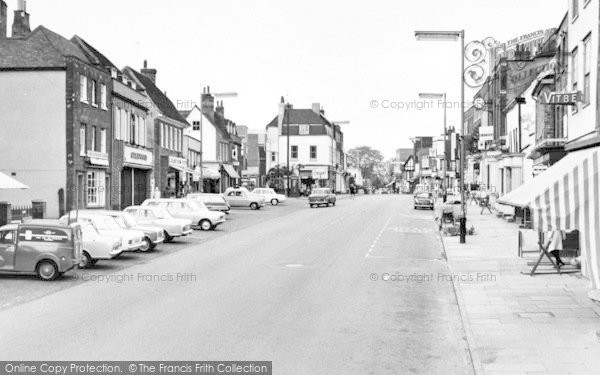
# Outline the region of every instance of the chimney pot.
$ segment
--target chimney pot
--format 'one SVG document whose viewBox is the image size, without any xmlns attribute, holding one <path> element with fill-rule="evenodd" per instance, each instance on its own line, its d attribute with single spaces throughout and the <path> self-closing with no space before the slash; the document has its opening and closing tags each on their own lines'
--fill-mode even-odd
<svg viewBox="0 0 600 375">
<path fill-rule="evenodd" d="M 148 68 L 147 65 L 147 60 L 144 60 L 144 66 L 141 70 L 141 73 L 145 76 L 149 78 L 152 82 L 156 84 L 156 79 L 157 71 L 156 69 Z"/>
<path fill-rule="evenodd" d="M 0 39 L 4 39 L 7 38 L 8 27 L 7 24 L 8 21 L 7 16 L 7 5 L 4 0 L 0 0 Z"/>
<path fill-rule="evenodd" d="M 23 0 L 19 0 L 18 5 L 18 9 L 14 11 L 14 16 L 12 28 L 12 37 L 25 37 L 31 33 L 30 25 L 29 20 L 29 15 L 26 11 L 26 2 Z"/>
</svg>

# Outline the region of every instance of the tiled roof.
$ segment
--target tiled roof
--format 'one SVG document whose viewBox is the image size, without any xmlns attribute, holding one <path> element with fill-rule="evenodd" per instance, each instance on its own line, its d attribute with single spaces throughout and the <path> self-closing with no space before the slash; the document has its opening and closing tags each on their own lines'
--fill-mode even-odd
<svg viewBox="0 0 600 375">
<path fill-rule="evenodd" d="M 70 40 L 75 44 L 79 45 L 83 53 L 87 56 L 89 60 L 94 61 L 96 63 L 109 70 L 112 68 L 113 69 L 119 70 L 108 58 L 88 43 L 82 38 L 76 35 Z"/>
<path fill-rule="evenodd" d="M 133 69 L 130 68 L 130 70 L 141 83 L 146 90 L 147 95 L 151 98 L 153 102 L 164 115 L 172 119 L 180 122 L 184 124 L 188 124 L 186 120 L 180 113 L 172 102 L 154 83 L 151 79 Z"/>
<path fill-rule="evenodd" d="M 0 39 L 0 68 L 9 69 L 59 68 L 66 66 L 65 57 L 69 56 L 73 56 L 87 63 L 92 63 L 76 44 L 56 33 L 42 26 L 39 26 L 27 36 L 23 38 L 12 38 Z"/>
<path fill-rule="evenodd" d="M 319 114 L 315 113 L 312 109 L 291 109 L 289 113 L 289 124 L 324 124 L 331 125 L 324 117 Z M 266 126 L 269 127 L 274 126 L 278 126 L 278 117 L 276 117 Z M 287 121 L 285 118 L 283 122 Z"/>
<path fill-rule="evenodd" d="M 179 112 L 181 115 L 183 117 L 187 119 L 187 118 L 191 112 L 191 110 L 179 110 Z"/>
</svg>

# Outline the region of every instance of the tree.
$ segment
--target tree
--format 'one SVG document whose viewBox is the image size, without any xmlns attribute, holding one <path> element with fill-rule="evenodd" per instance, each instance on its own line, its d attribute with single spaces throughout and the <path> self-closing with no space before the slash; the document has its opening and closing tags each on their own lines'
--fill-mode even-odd
<svg viewBox="0 0 600 375">
<path fill-rule="evenodd" d="M 359 168 L 364 178 L 372 178 L 374 174 L 374 170 L 381 164 L 384 158 L 383 154 L 379 150 L 373 149 L 368 146 L 362 146 L 351 149 L 347 152 L 350 156 L 350 160 L 354 166 Z"/>
</svg>

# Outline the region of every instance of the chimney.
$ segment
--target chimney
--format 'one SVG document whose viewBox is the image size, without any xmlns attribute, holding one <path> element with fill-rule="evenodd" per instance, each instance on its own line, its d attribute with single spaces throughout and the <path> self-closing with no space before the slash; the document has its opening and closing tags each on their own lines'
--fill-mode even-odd
<svg viewBox="0 0 600 375">
<path fill-rule="evenodd" d="M 31 33 L 29 21 L 29 15 L 26 11 L 26 0 L 18 0 L 18 9 L 14 11 L 14 18 L 12 28 L 12 37 L 14 38 L 25 37 Z"/>
<path fill-rule="evenodd" d="M 141 70 L 141 73 L 145 76 L 149 78 L 155 85 L 156 83 L 156 78 L 157 70 L 155 69 L 149 69 L 147 66 L 147 60 L 144 60 L 144 66 Z"/>
<path fill-rule="evenodd" d="M 278 130 L 279 134 L 283 134 L 282 131 L 285 114 L 285 106 L 284 97 L 282 96 L 279 104 L 278 117 Z"/>
<path fill-rule="evenodd" d="M 223 101 L 217 102 L 217 107 L 215 108 L 215 112 L 219 114 L 224 118 L 224 112 Z"/>
<path fill-rule="evenodd" d="M 321 107 L 319 103 L 313 103 L 312 105 L 312 109 L 314 113 L 319 114 L 321 113 Z"/>
<path fill-rule="evenodd" d="M 208 86 L 209 87 L 205 87 L 201 96 L 201 108 L 203 113 L 208 115 L 211 116 L 213 115 L 215 110 L 214 105 L 214 98 L 210 93 L 210 87 Z"/>
<path fill-rule="evenodd" d="M 6 39 L 8 30 L 7 23 L 7 6 L 4 0 L 0 0 L 0 39 Z"/>
</svg>

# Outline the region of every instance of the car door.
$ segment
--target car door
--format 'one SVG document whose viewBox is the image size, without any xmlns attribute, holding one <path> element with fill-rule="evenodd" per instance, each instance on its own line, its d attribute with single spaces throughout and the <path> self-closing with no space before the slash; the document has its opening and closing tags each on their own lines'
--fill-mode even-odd
<svg viewBox="0 0 600 375">
<path fill-rule="evenodd" d="M 16 230 L 5 230 L 0 232 L 0 270 L 10 270 L 14 269 L 15 254 L 16 248 Z"/>
<path fill-rule="evenodd" d="M 236 194 L 240 192 L 238 192 L 233 190 L 229 192 L 228 192 L 226 196 L 229 203 L 231 207 L 240 207 L 240 201 L 238 195 Z"/>
</svg>

